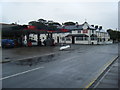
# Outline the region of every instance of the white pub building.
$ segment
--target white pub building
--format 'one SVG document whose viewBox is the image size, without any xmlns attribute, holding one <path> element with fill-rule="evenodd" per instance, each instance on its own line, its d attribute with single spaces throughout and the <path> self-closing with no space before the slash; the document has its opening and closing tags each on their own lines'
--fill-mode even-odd
<svg viewBox="0 0 120 90">
<path fill-rule="evenodd" d="M 74 44 L 103 44 L 107 42 L 107 40 L 108 42 L 110 38 L 108 34 L 105 30 L 102 29 L 102 26 L 99 27 L 97 26 L 94 27 L 94 25 L 90 25 L 86 22 L 82 23 L 84 24 L 78 25 L 79 24 L 75 25 L 71 25 L 59 27 L 58 28 L 68 29 L 70 31 L 68 32 L 52 33 L 52 38 L 54 39 L 55 43 L 59 43 Z M 42 43 L 46 38 L 46 34 L 41 34 L 40 36 Z"/>
</svg>

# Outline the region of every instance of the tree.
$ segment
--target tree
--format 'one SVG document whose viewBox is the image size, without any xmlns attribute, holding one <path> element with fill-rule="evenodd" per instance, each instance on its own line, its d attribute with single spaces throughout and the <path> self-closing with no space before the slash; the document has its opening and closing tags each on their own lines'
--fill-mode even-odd
<svg viewBox="0 0 120 90">
<path fill-rule="evenodd" d="M 27 24 L 31 25 L 35 25 L 36 23 L 36 21 L 31 21 Z"/>
<path fill-rule="evenodd" d="M 48 30 L 57 31 L 59 29 L 56 27 L 61 26 L 61 24 L 57 22 L 55 22 L 51 20 L 50 22 L 50 20 L 47 22 Z"/>
<path fill-rule="evenodd" d="M 64 25 L 77 25 L 73 22 L 66 22 L 64 23 L 62 24 Z"/>
<path fill-rule="evenodd" d="M 44 23 L 44 25 L 47 21 L 43 19 L 38 19 L 38 22 Z"/>
<path fill-rule="evenodd" d="M 113 29 L 108 29 L 107 31 L 110 36 L 110 39 L 112 39 L 114 44 L 115 41 L 119 41 L 120 39 L 120 35 L 119 37 L 120 33 L 119 31 L 111 30 Z"/>
<path fill-rule="evenodd" d="M 46 25 L 42 22 L 32 21 L 28 23 L 30 24 L 29 25 L 35 26 L 37 29 L 47 29 L 47 25 Z"/>
<path fill-rule="evenodd" d="M 50 21 L 47 22 L 47 21 L 43 19 L 39 19 L 38 21 L 31 21 L 30 20 L 29 25 L 33 25 L 34 26 L 38 29 L 43 29 L 48 30 L 57 31 L 58 30 L 57 26 L 60 25 L 58 22 Z"/>
<path fill-rule="evenodd" d="M 61 26 L 61 24 L 57 22 L 52 22 L 54 23 L 50 23 L 47 25 L 59 26 Z"/>
<path fill-rule="evenodd" d="M 49 30 L 58 31 L 57 25 L 58 26 L 60 26 L 60 24 L 55 22 L 51 23 L 50 24 L 49 22 L 48 27 Z"/>
</svg>

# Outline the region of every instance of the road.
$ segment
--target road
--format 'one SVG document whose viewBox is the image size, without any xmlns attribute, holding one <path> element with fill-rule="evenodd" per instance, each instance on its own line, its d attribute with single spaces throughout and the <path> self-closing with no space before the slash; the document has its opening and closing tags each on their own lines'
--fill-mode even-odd
<svg viewBox="0 0 120 90">
<path fill-rule="evenodd" d="M 64 51 L 60 51 L 54 54 L 53 56 L 45 57 L 42 63 L 39 59 L 37 63 L 32 61 L 31 63 L 30 61 L 24 64 L 20 64 L 20 62 L 11 62 L 3 64 L 2 66 L 3 74 L 2 72 L 3 77 L 0 80 L 2 80 L 2 84 L 3 88 L 85 88 L 96 76 L 97 75 L 105 68 L 105 65 L 115 58 L 118 54 L 118 45 L 116 44 L 112 44 L 114 45 L 83 45 L 77 46 L 79 45 L 70 46 L 73 47 L 68 50 Z"/>
</svg>

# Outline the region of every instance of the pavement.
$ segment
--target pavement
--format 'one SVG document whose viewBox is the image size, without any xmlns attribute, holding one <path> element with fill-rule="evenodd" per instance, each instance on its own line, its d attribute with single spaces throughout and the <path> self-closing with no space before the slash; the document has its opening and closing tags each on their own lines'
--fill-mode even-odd
<svg viewBox="0 0 120 90">
<path fill-rule="evenodd" d="M 98 79 L 95 83 L 96 84 L 91 85 L 91 88 L 95 88 L 96 89 L 101 88 L 108 89 L 106 88 L 119 90 L 120 88 L 120 67 L 119 69 L 120 61 L 120 42 L 118 45 L 118 55 L 119 57 L 112 62 L 107 68 L 108 69 L 104 69 L 106 70 L 100 75 Z"/>
<path fill-rule="evenodd" d="M 117 44 L 112 44 L 114 45 L 72 45 L 70 49 L 69 50 L 59 51 L 58 48 L 60 47 L 54 47 L 54 49 L 50 50 L 50 53 L 54 53 L 54 54 L 43 58 L 39 58 L 31 60 L 29 59 L 26 63 L 26 60 L 22 62 L 21 61 L 16 61 L 7 63 L 3 63 L 2 66 L 3 71 L 2 76 L 0 79 L 3 83 L 2 84 L 3 88 L 84 88 L 88 86 L 93 82 L 95 78 L 101 75 L 102 71 L 104 71 L 106 67 L 107 66 L 114 61 L 114 60 L 118 55 L 118 48 Z M 8 56 L 6 55 L 11 56 L 15 59 L 16 55 L 19 55 L 19 53 L 19 50 L 20 50 L 20 55 L 23 55 L 29 57 L 27 56 L 33 55 L 33 56 L 37 54 L 35 53 L 39 53 L 37 55 L 40 55 L 39 51 L 40 51 L 36 46 L 35 48 L 37 49 L 32 49 L 30 48 L 24 49 L 26 53 L 21 49 L 20 49 L 16 52 L 15 54 L 16 50 L 10 49 L 6 49 L 2 52 L 4 52 L 4 57 Z M 9 50 L 13 51 L 11 54 Z M 6 54 L 8 50 L 9 52 L 10 53 Z M 25 57 L 21 57 L 22 58 L 27 58 Z M 30 50 L 31 52 L 31 53 L 29 52 Z M 20 56 L 19 56 L 19 60 L 20 58 Z"/>
<path fill-rule="evenodd" d="M 119 88 L 118 85 L 119 87 L 118 83 L 118 79 L 119 81 L 118 76 L 118 60 L 116 61 L 112 64 L 108 70 L 102 77 L 99 81 L 94 87 L 95 88 Z"/>
<path fill-rule="evenodd" d="M 10 48 L 2 49 L 2 62 L 4 62 L 2 63 L 11 61 L 16 60 L 21 60 L 27 58 L 33 57 L 37 57 L 46 55 L 54 53 L 58 51 L 59 50 L 58 47 L 56 47 L 52 46 L 54 47 L 47 46 L 49 47 L 45 47 L 43 46 L 39 47 L 35 46 L 37 47 L 24 47 L 14 48 Z"/>
</svg>

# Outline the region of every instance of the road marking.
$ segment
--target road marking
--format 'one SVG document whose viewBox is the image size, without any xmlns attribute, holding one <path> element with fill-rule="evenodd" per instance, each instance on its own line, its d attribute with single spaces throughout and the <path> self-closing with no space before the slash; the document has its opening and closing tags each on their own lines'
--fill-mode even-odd
<svg viewBox="0 0 120 90">
<path fill-rule="evenodd" d="M 112 62 L 118 58 L 118 56 L 115 57 L 104 65 L 103 66 L 103 67 L 99 69 L 99 71 L 93 80 L 87 85 L 85 87 L 83 90 L 87 90 L 97 79 L 104 71 Z"/>
<path fill-rule="evenodd" d="M 39 67 L 37 68 L 36 68 L 22 72 L 8 76 L 1 78 L 0 79 L 1 80 L 2 80 L 14 77 L 20 75 L 30 72 L 43 68 L 45 67 Z"/>
<path fill-rule="evenodd" d="M 92 88 L 96 88 L 99 84 L 104 78 L 106 76 L 113 66 L 111 66 L 107 72 L 103 75 L 99 82 L 97 82 L 97 84 Z"/>
</svg>

